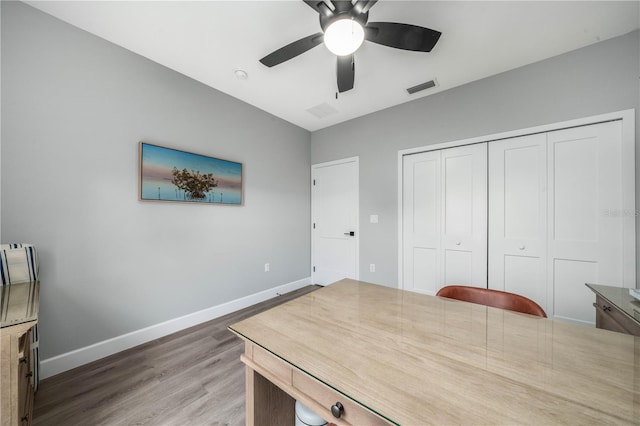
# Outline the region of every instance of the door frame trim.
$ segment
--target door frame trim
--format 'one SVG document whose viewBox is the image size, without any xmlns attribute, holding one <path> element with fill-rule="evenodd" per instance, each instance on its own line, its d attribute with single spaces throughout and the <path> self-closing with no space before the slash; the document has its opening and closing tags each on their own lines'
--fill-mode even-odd
<svg viewBox="0 0 640 426">
<path fill-rule="evenodd" d="M 539 133 L 543 133 L 619 120 L 622 122 L 622 158 L 623 206 L 621 214 L 623 214 L 623 287 L 636 287 L 636 217 L 640 211 L 636 209 L 635 200 L 636 191 L 635 184 L 635 108 L 619 111 L 526 128 L 471 138 L 440 143 L 413 148 L 399 150 L 397 158 L 398 184 L 398 239 L 397 243 L 398 251 L 398 288 L 404 289 L 403 274 L 403 198 L 403 156 L 436 150 L 518 137 Z M 628 182 L 633 182 L 632 188 L 628 188 Z"/>
<path fill-rule="evenodd" d="M 313 269 L 315 264 L 315 239 L 313 230 L 314 216 L 314 191 L 313 191 L 315 172 L 316 169 L 349 163 L 355 163 L 357 169 L 356 178 L 356 195 L 357 199 L 356 208 L 356 228 L 355 232 L 356 256 L 355 263 L 356 261 L 355 279 L 358 280 L 360 276 L 360 258 L 359 254 L 360 250 L 360 229 L 359 224 L 360 224 L 359 183 L 359 156 L 356 156 L 347 158 L 325 162 L 313 164 L 311 166 L 310 193 L 311 195 L 311 218 L 310 223 L 311 245 L 311 258 L 310 271 L 311 283 L 315 283 L 315 274 Z"/>
</svg>

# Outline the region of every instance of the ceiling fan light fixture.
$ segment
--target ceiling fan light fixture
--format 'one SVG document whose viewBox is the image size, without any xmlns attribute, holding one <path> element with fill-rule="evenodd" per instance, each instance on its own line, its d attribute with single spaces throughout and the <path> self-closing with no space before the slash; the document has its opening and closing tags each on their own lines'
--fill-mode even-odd
<svg viewBox="0 0 640 426">
<path fill-rule="evenodd" d="M 350 18 L 342 18 L 331 23 L 326 29 L 324 33 L 324 42 L 329 51 L 336 55 L 341 56 L 350 55 L 360 47 L 364 40 L 364 29 L 360 23 Z"/>
</svg>

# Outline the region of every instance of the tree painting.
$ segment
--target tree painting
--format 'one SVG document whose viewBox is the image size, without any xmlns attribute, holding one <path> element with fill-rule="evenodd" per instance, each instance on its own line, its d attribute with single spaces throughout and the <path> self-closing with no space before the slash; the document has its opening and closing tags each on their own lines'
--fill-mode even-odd
<svg viewBox="0 0 640 426">
<path fill-rule="evenodd" d="M 194 200 L 202 200 L 206 198 L 206 193 L 210 191 L 213 188 L 218 186 L 218 182 L 214 178 L 212 173 L 202 174 L 198 171 L 193 170 L 189 171 L 185 168 L 180 170 L 173 166 L 172 172 L 173 178 L 171 182 L 179 189 L 184 190 L 186 193 L 188 198 Z"/>
<path fill-rule="evenodd" d="M 157 201 L 173 201 L 211 204 L 242 205 L 242 187 L 243 167 L 241 163 L 174 149 L 159 146 L 140 142 L 140 200 Z"/>
</svg>

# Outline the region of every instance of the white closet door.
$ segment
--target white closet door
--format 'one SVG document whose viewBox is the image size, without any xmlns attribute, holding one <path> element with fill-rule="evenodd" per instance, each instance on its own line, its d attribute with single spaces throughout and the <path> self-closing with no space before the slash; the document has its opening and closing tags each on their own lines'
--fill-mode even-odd
<svg viewBox="0 0 640 426">
<path fill-rule="evenodd" d="M 593 324 L 596 318 L 592 304 L 594 295 L 583 285 L 588 282 L 617 286 L 623 286 L 623 255 L 622 180 L 622 149 L 621 122 L 617 121 L 552 132 L 548 134 L 548 169 L 549 193 L 548 240 L 549 244 L 548 269 L 548 286 L 554 300 L 553 315 L 557 318 L 584 323 Z"/>
<path fill-rule="evenodd" d="M 442 150 L 441 165 L 441 235 L 442 255 L 440 261 L 441 271 L 441 286 L 454 284 L 481 287 L 487 287 L 487 144 L 483 143 Z"/>
<path fill-rule="evenodd" d="M 441 255 L 440 250 L 440 151 L 432 151 L 403 157 L 403 283 L 405 289 L 433 295 L 440 287 L 440 276 L 439 260 Z"/>
<path fill-rule="evenodd" d="M 534 300 L 548 312 L 546 257 L 547 233 L 547 173 L 546 134 L 537 134 L 489 143 L 489 288 L 519 294 Z"/>
<path fill-rule="evenodd" d="M 486 287 L 487 273 L 487 236 L 486 232 L 487 210 L 487 153 L 486 143 L 404 156 L 403 164 L 403 289 L 434 295 L 444 285 L 454 284 Z"/>
</svg>

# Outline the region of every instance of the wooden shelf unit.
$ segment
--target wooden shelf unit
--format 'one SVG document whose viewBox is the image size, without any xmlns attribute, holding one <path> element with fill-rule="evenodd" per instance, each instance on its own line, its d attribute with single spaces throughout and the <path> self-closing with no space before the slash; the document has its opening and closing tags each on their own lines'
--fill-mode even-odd
<svg viewBox="0 0 640 426">
<path fill-rule="evenodd" d="M 1 347 L 0 365 L 2 381 L 1 391 L 0 422 L 1 426 L 27 426 L 32 424 L 33 410 L 34 388 L 31 379 L 33 375 L 31 357 L 31 331 L 37 320 L 0 329 Z"/>
</svg>

